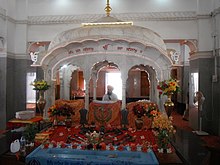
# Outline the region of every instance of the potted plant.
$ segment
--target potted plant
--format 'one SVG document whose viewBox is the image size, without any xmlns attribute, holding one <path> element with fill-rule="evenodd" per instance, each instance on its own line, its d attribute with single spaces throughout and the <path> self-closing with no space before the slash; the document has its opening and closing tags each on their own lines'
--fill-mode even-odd
<svg viewBox="0 0 220 165">
<path fill-rule="evenodd" d="M 23 133 L 23 135 L 26 141 L 26 143 L 30 143 L 34 142 L 35 137 L 36 133 L 40 132 L 38 130 L 38 128 L 36 124 L 28 124 L 25 129 Z"/>
</svg>

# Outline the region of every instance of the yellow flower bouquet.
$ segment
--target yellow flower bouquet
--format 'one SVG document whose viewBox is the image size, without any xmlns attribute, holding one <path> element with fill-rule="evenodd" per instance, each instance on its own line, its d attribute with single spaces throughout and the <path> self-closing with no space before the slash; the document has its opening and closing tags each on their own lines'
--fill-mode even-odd
<svg viewBox="0 0 220 165">
<path fill-rule="evenodd" d="M 154 131 L 155 136 L 157 137 L 157 141 L 158 149 L 169 149 L 170 147 L 170 138 L 176 131 L 173 126 L 172 121 L 172 117 L 170 117 L 168 118 L 166 114 L 163 114 L 161 113 L 156 116 L 155 116 L 153 120 L 152 127 Z"/>
<path fill-rule="evenodd" d="M 51 85 L 47 85 L 49 84 L 44 80 L 36 80 L 30 84 L 34 87 L 33 90 L 48 90 L 50 86 Z"/>
<path fill-rule="evenodd" d="M 157 113 L 159 114 L 154 117 L 154 118 L 152 127 L 158 130 L 162 130 L 166 129 L 169 133 L 175 133 L 175 130 L 172 123 L 172 117 L 170 117 L 168 118 L 166 114 L 162 113 Z"/>
<path fill-rule="evenodd" d="M 176 80 L 172 79 L 168 79 L 170 80 L 165 80 L 161 82 L 159 82 L 159 86 L 158 84 L 157 88 L 159 91 L 159 96 L 164 95 L 168 95 L 176 93 L 180 91 L 180 88 Z"/>
</svg>

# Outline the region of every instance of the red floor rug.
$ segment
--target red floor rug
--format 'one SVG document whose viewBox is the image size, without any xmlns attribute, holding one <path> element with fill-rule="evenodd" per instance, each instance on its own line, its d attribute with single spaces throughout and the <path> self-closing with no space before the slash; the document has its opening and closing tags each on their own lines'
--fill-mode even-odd
<svg viewBox="0 0 220 165">
<path fill-rule="evenodd" d="M 190 132 L 194 130 L 189 126 L 189 121 L 183 120 L 182 115 L 181 115 L 175 111 L 173 111 L 171 116 L 173 117 L 173 124 L 174 126 L 180 128 L 178 129 L 183 129 L 187 131 L 191 131 Z"/>
<path fill-rule="evenodd" d="M 6 130 L 0 130 L 0 135 L 6 133 L 8 131 Z"/>
</svg>

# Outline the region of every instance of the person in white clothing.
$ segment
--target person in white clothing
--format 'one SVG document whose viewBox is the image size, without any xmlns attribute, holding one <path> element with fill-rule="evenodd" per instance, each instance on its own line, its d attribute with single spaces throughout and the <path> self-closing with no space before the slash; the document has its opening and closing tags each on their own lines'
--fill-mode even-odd
<svg viewBox="0 0 220 165">
<path fill-rule="evenodd" d="M 102 100 L 105 101 L 117 101 L 118 99 L 117 95 L 114 93 L 113 92 L 114 89 L 113 86 L 109 85 L 107 87 L 107 93 L 103 96 Z"/>
</svg>

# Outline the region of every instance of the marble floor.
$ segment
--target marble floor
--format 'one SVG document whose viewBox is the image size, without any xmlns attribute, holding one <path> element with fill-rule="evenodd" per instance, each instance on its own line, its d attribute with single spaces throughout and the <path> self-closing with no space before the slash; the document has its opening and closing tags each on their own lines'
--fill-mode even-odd
<svg viewBox="0 0 220 165">
<path fill-rule="evenodd" d="M 173 116 L 173 123 L 175 126 L 177 131 L 174 138 L 173 139 L 172 143 L 176 150 L 178 154 L 184 163 L 184 164 L 195 165 L 205 165 L 209 164 L 211 165 L 216 164 L 220 164 L 220 159 L 219 155 L 220 149 L 220 137 L 212 136 L 213 135 L 204 136 L 200 136 L 195 133 L 193 129 L 191 129 L 188 125 L 188 121 L 183 120 L 181 115 L 176 112 L 174 112 L 172 116 Z M 211 150 L 210 148 L 214 147 L 216 151 Z"/>
</svg>

